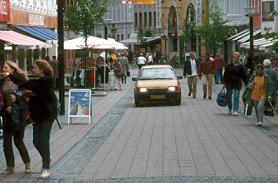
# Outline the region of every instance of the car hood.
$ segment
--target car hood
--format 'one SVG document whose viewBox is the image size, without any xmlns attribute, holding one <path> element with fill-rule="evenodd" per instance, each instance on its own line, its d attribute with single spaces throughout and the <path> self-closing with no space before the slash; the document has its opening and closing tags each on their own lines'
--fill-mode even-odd
<svg viewBox="0 0 278 183">
<path fill-rule="evenodd" d="M 178 81 L 176 80 L 143 80 L 139 81 L 141 80 L 137 81 L 136 85 L 138 86 L 136 87 L 142 87 L 151 89 L 160 88 L 166 88 L 170 86 L 176 86 L 178 85 Z"/>
</svg>

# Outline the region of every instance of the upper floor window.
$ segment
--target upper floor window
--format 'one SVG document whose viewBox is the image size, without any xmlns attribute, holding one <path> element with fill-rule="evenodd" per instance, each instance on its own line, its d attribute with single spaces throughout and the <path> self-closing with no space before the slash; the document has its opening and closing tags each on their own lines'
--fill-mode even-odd
<svg viewBox="0 0 278 183">
<path fill-rule="evenodd" d="M 264 1 L 266 2 L 262 2 L 262 21 L 274 21 L 274 17 L 269 15 L 274 11 L 274 1 Z"/>
</svg>

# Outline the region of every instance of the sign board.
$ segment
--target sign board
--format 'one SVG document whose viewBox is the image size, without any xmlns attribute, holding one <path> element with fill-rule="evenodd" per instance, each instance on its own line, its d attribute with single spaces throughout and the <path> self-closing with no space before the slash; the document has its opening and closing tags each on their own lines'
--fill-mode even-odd
<svg viewBox="0 0 278 183">
<path fill-rule="evenodd" d="M 88 123 L 90 124 L 92 116 L 92 105 L 91 90 L 89 89 L 70 89 L 69 92 L 68 112 L 68 123 L 69 125 L 72 121 L 72 118 L 88 118 Z"/>
<path fill-rule="evenodd" d="M 10 20 L 10 1 L 8 0 L 0 0 L 0 21 L 5 22 L 11 21 Z"/>
</svg>

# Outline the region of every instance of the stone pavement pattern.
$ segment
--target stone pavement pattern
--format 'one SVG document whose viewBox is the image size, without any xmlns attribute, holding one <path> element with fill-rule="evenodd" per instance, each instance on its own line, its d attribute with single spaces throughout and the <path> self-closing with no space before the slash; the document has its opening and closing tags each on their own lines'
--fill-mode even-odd
<svg viewBox="0 0 278 183">
<path fill-rule="evenodd" d="M 228 182 L 278 182 L 278 146 L 268 137 L 246 119 L 240 116 L 229 116 L 224 108 L 217 107 L 214 101 L 200 99 L 201 93 L 201 86 L 199 81 L 197 100 L 187 96 L 187 84 L 182 79 L 183 89 L 181 106 L 150 106 L 139 108 L 134 108 L 132 93 L 132 84 L 126 85 L 123 91 L 111 93 L 93 107 L 93 124 L 89 125 L 82 124 L 82 121 L 75 121 L 73 125 L 68 125 L 54 134 L 51 139 L 52 165 L 52 178 L 46 181 L 37 179 L 40 168 L 40 157 L 34 148 L 30 151 L 35 174 L 24 176 L 23 171 L 23 165 L 21 159 L 17 157 L 16 164 L 20 165 L 16 170 L 16 174 L 8 176 L 0 176 L 0 182 L 128 182 Z M 80 144 L 90 138 L 89 134 L 98 130 L 99 125 L 107 115 L 114 115 L 109 111 L 114 107 L 119 108 L 119 104 L 124 97 L 129 98 L 125 102 L 129 103 L 122 114 L 112 132 L 103 139 L 103 145 L 90 157 L 85 158 L 89 160 L 80 171 L 81 173 L 68 178 L 61 178 L 60 174 L 66 175 L 72 171 L 77 164 L 72 164 L 72 170 L 64 170 L 61 163 L 71 157 Z"/>
</svg>

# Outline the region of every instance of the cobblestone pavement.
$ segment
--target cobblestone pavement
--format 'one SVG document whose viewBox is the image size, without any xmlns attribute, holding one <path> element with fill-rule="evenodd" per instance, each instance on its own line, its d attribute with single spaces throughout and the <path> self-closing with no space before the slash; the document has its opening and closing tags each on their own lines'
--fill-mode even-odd
<svg viewBox="0 0 278 183">
<path fill-rule="evenodd" d="M 201 99 L 201 86 L 199 81 L 197 101 L 183 93 L 183 101 L 181 106 L 159 106 L 153 105 L 142 108 L 134 108 L 133 96 L 131 84 L 127 86 L 127 92 L 91 130 L 58 161 L 51 165 L 51 180 L 38 180 L 38 172 L 26 176 L 15 182 L 59 182 L 63 183 L 74 182 L 119 183 L 154 182 L 187 182 L 244 183 L 274 183 L 278 182 L 277 155 L 277 144 L 273 143 L 277 138 L 277 121 L 272 117 L 267 117 L 264 127 L 260 128 L 254 127 L 254 117 L 247 118 L 239 116 L 235 117 L 225 115 L 225 109 L 213 106 L 216 102 Z M 148 153 L 148 159 L 154 158 L 153 160 L 160 158 L 162 152 L 164 157 L 174 161 L 168 161 L 168 170 L 165 169 L 165 161 L 160 173 L 147 173 L 146 169 L 139 168 L 146 163 L 144 156 L 136 156 L 138 152 Z M 33 148 L 31 133 L 31 127 L 28 126 L 25 139 L 29 148 Z M 185 177 L 180 169 L 175 169 L 178 155 L 178 165 L 188 171 Z M 5 167 L 3 153 L 0 151 L 0 168 Z M 139 159 L 137 167 L 127 165 L 130 161 L 134 163 Z M 59 117 L 64 127 L 67 122 L 65 117 Z M 154 144 L 150 146 L 144 146 L 148 140 L 153 140 Z M 183 145 L 192 147 L 187 151 L 180 149 Z M 58 126 L 54 124 L 53 134 L 58 133 Z M 256 140 L 260 143 L 264 143 L 261 148 L 256 145 Z M 273 172 L 268 168 L 267 164 L 272 164 Z M 219 86 L 214 86 L 214 91 L 218 92 Z M 99 97 L 95 102 L 101 101 L 105 97 Z M 115 157 L 109 160 L 109 153 Z M 188 89 L 182 80 L 185 91 Z M 190 115 L 186 113 L 182 114 L 181 111 L 188 111 Z M 214 146 L 213 141 L 217 142 L 219 146 Z M 125 174 L 127 166 L 129 174 Z M 156 120 L 151 118 L 158 115 Z M 167 120 L 173 121 L 168 125 Z M 161 165 L 155 164 L 156 169 Z M 266 136 L 270 137 L 273 141 L 269 140 Z M 112 174 L 108 173 L 113 168 Z M 193 118 L 191 114 L 195 116 L 199 118 Z M 189 165 L 189 161 L 195 165 Z M 182 165 L 182 161 L 188 165 Z M 214 107 L 209 110 L 205 108 Z M 12 178 L 8 181 L 14 182 Z M 167 132 L 167 128 L 172 129 Z M 160 147 L 165 150 L 160 151 Z M 197 170 L 193 171 L 194 166 Z M 184 128 L 188 130 L 181 131 Z M 222 173 L 227 171 L 231 173 Z M 181 126 L 183 120 L 183 127 Z"/>
</svg>

